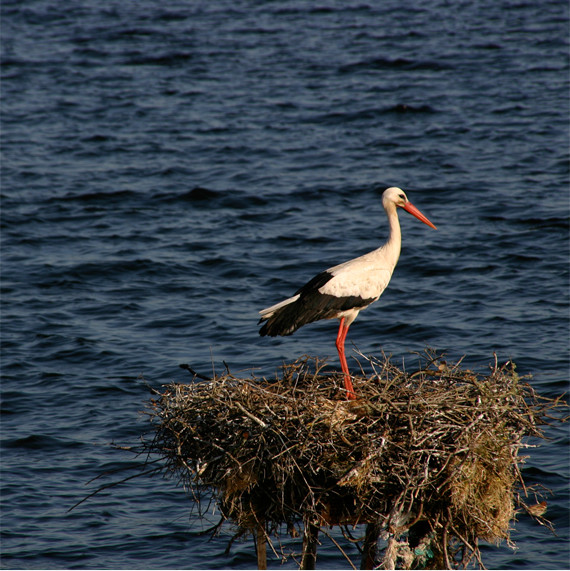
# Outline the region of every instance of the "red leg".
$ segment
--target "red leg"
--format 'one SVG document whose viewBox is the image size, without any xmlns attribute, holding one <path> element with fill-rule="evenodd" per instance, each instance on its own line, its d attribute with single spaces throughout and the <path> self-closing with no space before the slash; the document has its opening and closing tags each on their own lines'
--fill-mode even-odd
<svg viewBox="0 0 570 571">
<path fill-rule="evenodd" d="M 351 380 L 345 354 L 344 346 L 349 327 L 347 324 L 345 327 L 345 318 L 341 317 L 340 324 L 336 341 L 336 345 L 339 355 L 342 370 L 344 374 L 344 383 L 347 394 L 347 399 L 352 400 L 356 399 L 356 395 Z"/>
</svg>

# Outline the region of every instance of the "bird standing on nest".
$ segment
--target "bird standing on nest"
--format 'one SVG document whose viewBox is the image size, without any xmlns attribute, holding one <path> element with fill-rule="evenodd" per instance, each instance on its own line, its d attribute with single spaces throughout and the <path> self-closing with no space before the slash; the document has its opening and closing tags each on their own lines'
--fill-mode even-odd
<svg viewBox="0 0 570 571">
<path fill-rule="evenodd" d="M 382 204 L 387 214 L 389 225 L 389 238 L 384 245 L 368 253 L 321 272 L 302 287 L 291 297 L 277 304 L 260 311 L 261 318 L 259 323 L 265 322 L 259 332 L 261 336 L 281 336 L 290 335 L 305 324 L 324 319 L 339 319 L 340 323 L 336 341 L 336 345 L 344 377 L 344 382 L 348 400 L 356 398 L 346 359 L 344 346 L 349 327 L 356 318 L 359 312 L 378 300 L 389 282 L 400 255 L 401 247 L 401 233 L 397 208 L 402 208 L 430 227 L 436 229 L 435 225 L 412 204 L 401 189 L 391 186 L 382 194 Z"/>
</svg>

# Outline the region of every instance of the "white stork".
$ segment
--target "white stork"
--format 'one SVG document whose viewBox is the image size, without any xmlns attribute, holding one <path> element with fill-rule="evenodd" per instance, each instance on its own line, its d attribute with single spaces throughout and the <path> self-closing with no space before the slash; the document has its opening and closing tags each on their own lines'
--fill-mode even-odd
<svg viewBox="0 0 570 571">
<path fill-rule="evenodd" d="M 348 330 L 360 311 L 379 299 L 390 280 L 401 251 L 401 234 L 397 206 L 402 208 L 430 227 L 437 229 L 416 207 L 411 204 L 403 191 L 395 187 L 390 187 L 382 194 L 382 204 L 387 214 L 389 225 L 389 238 L 383 246 L 368 253 L 321 272 L 302 287 L 291 297 L 277 304 L 260 311 L 261 318 L 259 323 L 265 322 L 259 332 L 261 336 L 289 335 L 305 324 L 324 319 L 339 319 L 340 323 L 336 343 L 344 378 L 344 383 L 348 400 L 356 398 L 347 365 L 344 346 Z"/>
</svg>

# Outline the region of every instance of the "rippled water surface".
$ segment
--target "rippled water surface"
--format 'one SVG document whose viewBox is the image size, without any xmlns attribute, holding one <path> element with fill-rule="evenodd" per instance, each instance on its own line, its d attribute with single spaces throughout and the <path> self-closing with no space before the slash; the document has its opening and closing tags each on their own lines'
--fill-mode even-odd
<svg viewBox="0 0 570 571">
<path fill-rule="evenodd" d="M 150 429 L 144 410 L 152 387 L 190 378 L 178 365 L 186 362 L 206 374 L 229 365 L 234 372 L 272 374 L 281 363 L 307 353 L 336 360 L 334 322 L 315 323 L 286 338 L 259 338 L 257 310 L 282 300 L 320 270 L 379 246 L 388 227 L 379 197 L 385 186 L 398 185 L 438 227 L 437 233 L 403 213 L 403 255 L 382 300 L 361 314 L 351 330 L 347 347 L 368 354 L 390 353 L 400 361 L 429 345 L 484 372 L 494 355 L 513 360 L 541 394 L 554 397 L 568 388 L 568 5 L 564 2 L 446 2 L 429 0 L 410 6 L 391 0 L 382 3 L 276 1 L 116 2 L 5 0 L 2 4 L 2 412 L 2 564 L 4 568 L 253 568 L 255 560 L 251 543 L 238 543 L 224 555 L 231 529 L 209 542 L 195 533 L 204 528 L 177 482 L 142 476 L 100 493 L 70 512 L 69 508 L 97 487 L 122 477 L 113 475 L 87 483 L 104 472 L 128 467 L 136 458 L 109 445 L 132 446 Z M 491 568 L 552 569 L 568 566 L 568 431 L 559 425 L 548 429 L 549 440 L 530 452 L 524 478 L 552 489 L 547 516 L 556 525 L 557 537 L 522 516 L 511 534 L 519 549 L 484 547 L 484 562 Z M 347 562 L 331 542 L 319 549 L 320 568 L 348 568 Z M 344 546 L 357 561 L 356 549 Z"/>
</svg>

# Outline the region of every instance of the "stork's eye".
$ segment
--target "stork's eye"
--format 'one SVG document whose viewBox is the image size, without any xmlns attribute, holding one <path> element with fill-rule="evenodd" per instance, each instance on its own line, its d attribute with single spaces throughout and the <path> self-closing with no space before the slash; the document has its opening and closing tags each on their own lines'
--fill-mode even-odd
<svg viewBox="0 0 570 571">
<path fill-rule="evenodd" d="M 404 201 L 406 200 L 406 196 L 404 194 L 400 194 L 399 197 L 400 199 Z"/>
</svg>

